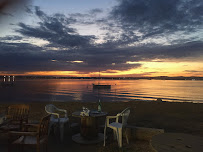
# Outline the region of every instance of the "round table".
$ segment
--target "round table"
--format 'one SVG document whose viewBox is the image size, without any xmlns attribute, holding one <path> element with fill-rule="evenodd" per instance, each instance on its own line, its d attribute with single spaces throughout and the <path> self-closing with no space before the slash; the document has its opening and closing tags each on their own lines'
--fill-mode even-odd
<svg viewBox="0 0 203 152">
<path fill-rule="evenodd" d="M 156 149 L 159 152 L 203 152 L 203 137 L 196 136 L 188 134 L 180 133 L 164 133 L 152 137 L 151 143 L 152 147 Z"/>
<path fill-rule="evenodd" d="M 98 119 L 99 118 L 103 117 L 107 115 L 107 112 L 90 111 L 90 112 L 89 116 L 84 116 L 80 115 L 81 111 L 77 111 L 73 113 L 72 112 L 72 116 L 76 117 L 80 117 L 81 119 L 80 129 L 80 133 L 72 136 L 73 141 L 78 142 L 76 143 L 86 144 L 90 144 L 97 143 L 103 141 L 104 136 L 103 135 L 102 133 L 97 133 L 99 132 L 99 128 Z"/>
</svg>

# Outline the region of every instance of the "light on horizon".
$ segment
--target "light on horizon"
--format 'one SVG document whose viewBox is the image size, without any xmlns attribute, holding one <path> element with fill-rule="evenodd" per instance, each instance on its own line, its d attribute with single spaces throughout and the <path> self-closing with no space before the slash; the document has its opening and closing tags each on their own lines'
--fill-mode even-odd
<svg viewBox="0 0 203 152">
<path fill-rule="evenodd" d="M 83 61 L 77 60 L 75 61 L 67 61 L 65 62 L 77 63 L 83 63 Z"/>
</svg>

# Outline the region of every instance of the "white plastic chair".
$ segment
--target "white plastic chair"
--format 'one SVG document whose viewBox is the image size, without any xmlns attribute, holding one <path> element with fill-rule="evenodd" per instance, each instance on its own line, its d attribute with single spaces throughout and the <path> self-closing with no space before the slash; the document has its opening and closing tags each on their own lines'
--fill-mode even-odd
<svg viewBox="0 0 203 152">
<path fill-rule="evenodd" d="M 106 133 L 106 129 L 107 127 L 113 129 L 114 135 L 114 139 L 117 139 L 118 143 L 118 146 L 121 147 L 122 147 L 122 130 L 125 129 L 130 112 L 130 108 L 127 108 L 124 110 L 120 113 L 119 113 L 115 116 L 107 116 L 106 119 L 104 131 L 104 145 L 105 147 Z M 108 121 L 111 119 L 116 119 L 116 121 L 111 123 Z M 125 130 L 125 134 L 128 145 L 129 143 L 129 141 Z M 119 120 L 119 117 L 122 117 L 122 121 L 120 124 Z"/>
<path fill-rule="evenodd" d="M 51 114 L 49 129 L 49 134 L 50 132 L 50 130 L 53 124 L 54 126 L 55 124 L 59 125 L 60 131 L 60 140 L 63 141 L 64 133 L 64 127 L 65 123 L 68 123 L 69 121 L 69 119 L 67 115 L 67 110 L 63 109 L 60 109 L 56 107 L 52 104 L 49 104 L 45 106 L 45 111 L 49 114 Z M 64 112 L 64 117 L 60 117 L 59 112 L 62 113 L 60 112 Z"/>
</svg>

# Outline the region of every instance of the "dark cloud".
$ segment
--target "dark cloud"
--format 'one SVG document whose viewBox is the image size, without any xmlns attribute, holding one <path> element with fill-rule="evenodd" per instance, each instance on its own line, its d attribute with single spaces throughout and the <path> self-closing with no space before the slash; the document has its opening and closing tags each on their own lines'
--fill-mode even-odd
<svg viewBox="0 0 203 152">
<path fill-rule="evenodd" d="M 182 72 L 186 72 L 184 73 L 189 74 L 195 76 L 202 76 L 203 72 L 203 71 L 191 70 L 186 70 Z"/>
<path fill-rule="evenodd" d="M 103 10 L 98 8 L 90 10 L 90 14 L 94 14 L 95 15 L 103 12 Z"/>
<path fill-rule="evenodd" d="M 202 25 L 203 11 L 203 2 L 200 0 L 194 0 L 190 1 L 186 0 L 172 0 L 168 1 L 158 0 L 135 0 L 137 1 L 131 0 L 120 0 L 120 4 L 119 5 L 114 7 L 112 14 L 117 20 L 121 21 L 125 24 L 126 23 L 131 23 L 132 26 L 137 25 L 139 29 L 141 25 L 142 26 L 152 26 L 153 28 L 157 26 L 158 27 L 162 27 L 169 30 L 178 29 L 193 28 L 199 25 Z"/>
<path fill-rule="evenodd" d="M 0 71 L 21 71 L 28 70 L 31 68 L 35 69 L 36 68 L 36 64 L 39 67 L 40 67 L 40 61 L 42 61 L 43 55 L 39 53 L 41 49 L 40 48 L 27 43 L 12 43 L 0 42 L 1 51 L 0 54 L 0 62 L 1 66 L 0 67 Z M 37 64 L 35 63 L 39 63 Z"/>
<path fill-rule="evenodd" d="M 180 0 L 170 2 L 154 0 L 142 1 L 141 0 L 135 1 L 126 0 L 125 4 L 123 0 L 120 0 L 118 6 L 114 7 L 111 13 L 111 20 L 103 18 L 94 20 L 97 25 L 103 24 L 103 28 L 108 31 L 105 38 L 105 42 L 101 44 L 95 44 L 96 37 L 91 35 L 80 35 L 74 27 L 73 29 L 71 25 L 82 22 L 77 19 L 82 17 L 84 20 L 90 17 L 90 14 L 72 14 L 68 17 L 62 14 L 57 14 L 49 15 L 42 11 L 39 7 L 35 7 L 34 10 L 27 8 L 27 12 L 39 17 L 38 26 L 28 25 L 24 23 L 19 23 L 18 27 L 15 31 L 21 34 L 23 36 L 9 36 L 0 38 L 0 71 L 70 71 L 80 71 L 81 73 L 90 72 L 106 71 L 114 72 L 117 70 L 128 70 L 133 68 L 137 68 L 143 66 L 139 63 L 133 64 L 126 64 L 127 61 L 137 62 L 142 61 L 151 61 L 154 59 L 181 59 L 187 57 L 193 57 L 202 55 L 203 42 L 201 41 L 187 41 L 181 38 L 172 45 L 162 45 L 148 42 L 139 45 L 129 46 L 129 44 L 150 38 L 154 38 L 155 35 L 160 35 L 164 37 L 168 34 L 175 31 L 184 30 L 187 32 L 198 30 L 201 23 L 200 19 L 202 16 L 193 16 L 201 11 L 200 1 L 196 1 L 192 4 L 188 1 L 188 6 Z M 41 47 L 23 42 L 17 44 L 23 37 L 36 38 L 45 40 L 50 43 Z M 95 14 L 103 12 L 102 10 L 97 9 L 92 10 Z M 133 31 L 136 30 L 140 31 L 143 35 L 138 35 Z M 177 21 L 181 17 L 181 14 L 188 15 L 188 18 L 184 17 Z M 81 63 L 75 63 L 71 61 L 84 61 Z M 145 73 L 145 75 L 149 75 L 152 73 Z M 184 7 L 186 12 L 184 12 L 182 7 Z M 149 5 L 153 6 L 150 9 Z M 119 37 L 117 34 L 120 32 Z"/>
<path fill-rule="evenodd" d="M 120 51 L 120 53 L 115 50 L 107 50 L 103 52 L 103 48 L 97 48 L 95 47 L 82 49 L 72 50 L 61 50 L 57 51 L 53 50 L 49 50 L 43 51 L 44 48 L 35 46 L 28 43 L 18 43 L 0 42 L 1 51 L 0 52 L 0 65 L 1 63 L 0 71 L 30 71 L 28 70 L 35 71 L 52 71 L 56 70 L 69 71 L 94 72 L 99 70 L 104 71 L 109 69 L 116 70 L 125 70 L 141 66 L 140 64 L 132 65 L 124 63 L 131 57 L 127 57 L 124 52 Z M 79 61 L 85 61 L 82 63 L 78 63 L 66 62 L 69 61 Z M 54 58 L 55 62 L 52 61 Z"/>
<path fill-rule="evenodd" d="M 198 42 L 194 43 L 190 43 L 183 45 L 178 45 L 171 47 L 160 47 L 152 48 L 146 47 L 121 49 L 115 48 L 99 48 L 95 47 L 83 48 L 75 50 L 59 50 L 57 51 L 53 50 L 49 50 L 43 51 L 44 47 L 39 47 L 26 43 L 11 43 L 1 42 L 0 45 L 1 49 L 0 56 L 0 62 L 1 66 L 0 71 L 48 71 L 73 71 L 90 72 L 94 72 L 110 70 L 127 70 L 140 67 L 142 65 L 138 63 L 134 64 L 126 64 L 127 61 L 139 62 L 140 61 L 150 61 L 157 58 L 166 59 L 182 58 L 193 55 L 198 54 L 201 50 L 203 43 Z M 82 63 L 74 63 L 70 61 L 85 61 Z M 54 62 L 51 60 L 57 60 Z"/>
<path fill-rule="evenodd" d="M 104 11 L 102 9 L 93 9 L 91 10 L 86 13 L 75 13 L 69 14 L 69 18 L 70 18 L 74 19 L 75 23 L 82 25 L 86 25 L 95 24 L 101 19 L 96 18 L 98 17 L 96 16 L 100 14 Z M 72 23 L 74 23 L 73 21 Z M 106 22 L 106 19 L 105 20 Z"/>
<path fill-rule="evenodd" d="M 70 27 L 69 24 L 73 22 L 73 18 L 67 18 L 65 15 L 61 14 L 54 14 L 53 16 L 49 16 L 39 9 L 39 7 L 35 7 L 35 14 L 39 17 L 41 21 L 37 24 L 40 26 L 36 27 L 29 26 L 23 23 L 19 23 L 20 30 L 19 28 L 15 31 L 25 36 L 33 37 L 43 39 L 48 41 L 52 44 L 63 45 L 61 46 L 72 47 L 83 47 L 89 45 L 94 38 L 94 36 L 82 36 L 78 34 L 76 30 Z"/>
<path fill-rule="evenodd" d="M 26 6 L 25 7 L 25 12 L 27 12 L 29 14 L 33 14 L 33 12 L 31 8 L 32 7 Z"/>
<path fill-rule="evenodd" d="M 6 13 L 2 11 L 1 10 L 0 15 L 10 16 L 13 17 L 13 15 L 9 13 Z"/>
<path fill-rule="evenodd" d="M 201 72 L 202 74 L 203 71 L 191 70 L 185 70 L 184 72 L 194 73 L 198 73 Z"/>
<path fill-rule="evenodd" d="M 203 42 L 201 41 L 197 41 L 195 42 L 191 42 L 180 44 L 165 46 L 160 46 L 148 47 L 144 47 L 140 48 L 140 51 L 137 51 L 137 55 L 138 54 L 144 59 L 152 59 L 158 57 L 156 58 L 165 59 L 170 58 L 179 59 L 187 57 L 195 57 L 200 56 L 203 54 L 202 50 L 203 46 Z"/>
<path fill-rule="evenodd" d="M 193 1 L 185 0 L 171 0 L 167 1 L 161 0 L 122 0 L 118 0 L 119 4 L 112 9 L 111 15 L 111 19 L 116 21 L 121 27 L 124 31 L 124 33 L 128 32 L 132 32 L 136 30 L 142 33 L 142 36 L 139 36 L 139 39 L 135 38 L 130 35 L 126 34 L 129 38 L 135 41 L 137 40 L 141 40 L 145 39 L 149 37 L 160 35 L 161 36 L 166 37 L 170 34 L 174 33 L 178 31 L 183 31 L 187 33 L 192 33 L 190 32 L 198 31 L 203 24 L 203 0 L 191 0 Z"/>
<path fill-rule="evenodd" d="M 0 37 L 0 40 L 10 40 L 8 41 L 12 40 L 13 41 L 18 40 L 22 40 L 24 38 L 20 36 L 7 36 L 5 37 Z"/>
</svg>

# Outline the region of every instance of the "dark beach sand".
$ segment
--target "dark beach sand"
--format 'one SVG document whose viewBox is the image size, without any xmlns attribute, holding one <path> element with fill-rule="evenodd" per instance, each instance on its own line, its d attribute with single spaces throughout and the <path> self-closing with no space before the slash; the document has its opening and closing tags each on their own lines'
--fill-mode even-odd
<svg viewBox="0 0 203 152">
<path fill-rule="evenodd" d="M 180 133 L 185 133 L 197 136 L 203 137 L 203 104 L 197 103 L 187 103 L 155 102 L 136 101 L 134 102 L 112 102 L 108 103 L 106 102 L 102 102 L 102 111 L 108 112 L 108 115 L 114 115 L 121 111 L 127 107 L 131 108 L 130 116 L 128 122 L 131 125 L 135 125 L 139 127 L 143 127 L 164 129 L 166 133 L 167 132 Z M 72 122 L 80 121 L 76 118 L 71 117 L 72 112 L 82 109 L 83 106 L 87 107 L 90 109 L 97 109 L 97 103 L 89 102 L 90 103 L 76 102 L 39 102 L 34 103 L 27 103 L 31 106 L 30 117 L 30 121 L 39 121 L 42 116 L 46 114 L 44 110 L 44 106 L 49 103 L 55 104 L 59 108 L 67 109 L 70 118 Z M 95 145 L 82 145 L 78 146 L 78 144 L 72 142 L 71 139 L 67 139 L 68 144 L 64 144 L 67 145 L 62 147 L 71 149 L 69 150 L 72 151 L 118 151 L 117 144 L 116 142 L 112 143 L 113 144 L 108 143 L 107 147 L 103 148 L 102 143 Z M 148 145 L 148 143 L 143 141 L 134 141 L 129 145 L 126 144 L 124 139 L 124 146 L 122 151 L 134 151 L 143 152 L 152 151 Z M 2 103 L 0 106 L 0 113 L 4 112 L 6 108 L 10 104 Z M 50 151 L 57 147 L 57 144 L 51 144 L 52 147 Z"/>
</svg>

